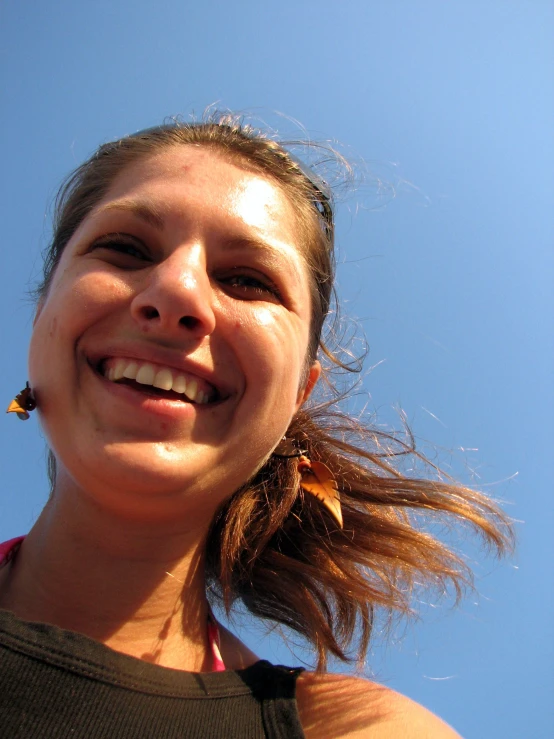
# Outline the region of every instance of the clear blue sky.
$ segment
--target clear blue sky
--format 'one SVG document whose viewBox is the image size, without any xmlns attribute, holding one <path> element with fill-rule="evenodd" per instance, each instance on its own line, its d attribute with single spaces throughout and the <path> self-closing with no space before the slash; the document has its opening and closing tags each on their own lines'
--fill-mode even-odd
<svg viewBox="0 0 554 739">
<path fill-rule="evenodd" d="M 367 401 L 387 424 L 394 421 L 393 407 L 402 406 L 417 436 L 438 446 L 439 459 L 463 479 L 507 501 L 507 509 L 518 521 L 519 548 L 513 561 L 497 565 L 467 541 L 464 551 L 477 568 L 478 597 L 471 596 L 458 611 L 423 606 L 423 621 L 397 631 L 390 647 L 376 646 L 368 666 L 380 679 L 439 713 L 468 739 L 536 739 L 554 736 L 554 642 L 553 385 L 554 5 L 549 0 L 295 0 L 186 3 L 182 0 L 98 0 L 89 3 L 4 0 L 0 7 L 2 275 L 2 385 L 6 404 L 26 380 L 26 351 L 33 310 L 25 292 L 38 273 L 40 249 L 49 241 L 47 205 L 61 178 L 101 142 L 162 121 L 166 115 L 199 113 L 211 102 L 280 122 L 275 110 L 300 121 L 312 137 L 342 141 L 350 155 L 396 187 L 396 197 L 377 197 L 369 183 L 341 205 L 339 216 L 340 288 L 347 312 L 361 321 L 371 348 L 367 366 L 381 364 L 363 378 Z M 0 426 L 3 461 L 0 534 L 4 539 L 28 530 L 45 500 L 44 443 L 35 419 L 24 425 L 5 415 Z M 275 638 L 258 645 L 256 634 L 246 636 L 262 655 L 288 664 L 296 660 Z M 287 133 L 295 126 L 281 118 Z"/>
</svg>

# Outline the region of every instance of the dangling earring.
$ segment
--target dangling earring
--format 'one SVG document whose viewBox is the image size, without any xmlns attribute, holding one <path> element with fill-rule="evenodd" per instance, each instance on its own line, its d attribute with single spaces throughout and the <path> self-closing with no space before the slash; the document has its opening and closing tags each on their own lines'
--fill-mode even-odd
<svg viewBox="0 0 554 739">
<path fill-rule="evenodd" d="M 18 394 L 15 397 L 10 403 L 6 412 L 9 413 L 14 412 L 20 420 L 27 420 L 29 417 L 29 412 L 34 410 L 36 407 L 36 402 L 33 396 L 33 394 L 28 382 L 27 382 L 25 388 Z"/>
<path fill-rule="evenodd" d="M 332 473 L 326 465 L 318 461 L 313 462 L 307 457 L 305 452 L 299 449 L 292 440 L 284 436 L 274 452 L 275 456 L 287 458 L 298 458 L 298 464 L 297 469 L 301 476 L 300 485 L 304 491 L 308 492 L 319 500 L 334 518 L 340 528 L 343 528 L 343 518 L 338 487 Z"/>
<path fill-rule="evenodd" d="M 300 455 L 298 463 L 298 470 L 301 476 L 300 486 L 319 500 L 331 514 L 341 529 L 343 526 L 343 520 L 340 500 L 340 496 L 337 485 L 332 473 L 326 465 L 320 462 L 312 461 L 304 455 Z"/>
</svg>

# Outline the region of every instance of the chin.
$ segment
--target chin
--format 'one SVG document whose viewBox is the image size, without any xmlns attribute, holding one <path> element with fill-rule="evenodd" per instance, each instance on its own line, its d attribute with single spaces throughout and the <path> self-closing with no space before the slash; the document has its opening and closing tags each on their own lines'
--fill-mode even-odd
<svg viewBox="0 0 554 739">
<path fill-rule="evenodd" d="M 57 478 L 62 488 L 70 487 L 72 495 L 82 495 L 98 509 L 127 521 L 145 521 L 194 522 L 195 526 L 207 527 L 221 503 L 235 491 L 228 475 L 222 480 L 213 473 L 227 467 L 219 461 L 206 459 L 206 450 L 198 449 L 196 454 L 184 454 L 182 448 L 179 454 L 172 450 L 170 445 L 162 443 L 138 445 L 115 443 L 104 447 L 95 456 L 89 447 L 87 458 L 68 468 Z"/>
</svg>

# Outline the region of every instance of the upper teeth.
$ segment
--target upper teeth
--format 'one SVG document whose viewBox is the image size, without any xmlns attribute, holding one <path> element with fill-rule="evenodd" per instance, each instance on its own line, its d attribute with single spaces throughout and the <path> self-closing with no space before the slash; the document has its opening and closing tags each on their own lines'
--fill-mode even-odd
<svg viewBox="0 0 554 739">
<path fill-rule="evenodd" d="M 113 360 L 107 360 L 104 366 L 104 376 L 109 380 L 115 382 L 124 378 L 134 380 L 138 383 L 155 387 L 167 391 L 172 391 L 184 395 L 190 401 L 201 404 L 209 403 L 210 391 L 200 389 L 197 379 L 193 378 L 168 367 L 163 367 L 136 360 L 118 358 Z"/>
</svg>

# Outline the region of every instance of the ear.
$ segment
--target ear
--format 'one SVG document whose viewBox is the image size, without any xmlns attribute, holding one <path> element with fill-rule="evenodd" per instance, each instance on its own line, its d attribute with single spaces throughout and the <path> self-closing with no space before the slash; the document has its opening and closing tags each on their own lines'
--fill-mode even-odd
<svg viewBox="0 0 554 739">
<path fill-rule="evenodd" d="M 300 388 L 297 398 L 297 410 L 307 401 L 319 379 L 322 369 L 319 361 L 315 361 L 310 367 L 306 381 L 303 387 Z"/>
</svg>

